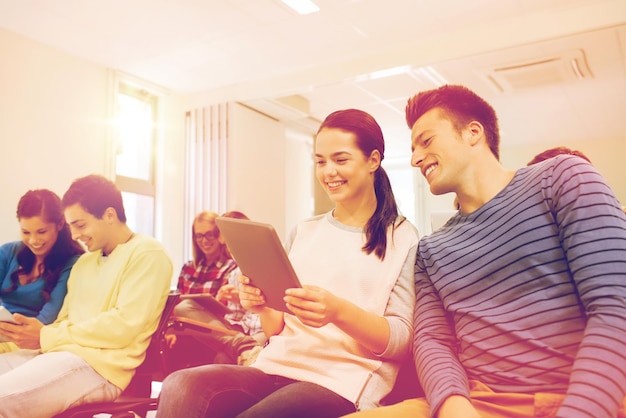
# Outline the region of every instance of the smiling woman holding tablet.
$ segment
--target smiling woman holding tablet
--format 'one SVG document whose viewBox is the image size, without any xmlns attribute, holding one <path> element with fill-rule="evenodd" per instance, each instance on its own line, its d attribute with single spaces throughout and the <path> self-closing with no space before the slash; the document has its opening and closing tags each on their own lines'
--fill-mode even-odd
<svg viewBox="0 0 626 418">
<path fill-rule="evenodd" d="M 368 113 L 352 109 L 335 112 L 326 118 L 316 136 L 315 145 L 316 177 L 336 206 L 331 212 L 313 217 L 297 225 L 285 244 L 289 263 L 281 263 L 282 249 L 265 254 L 270 244 L 264 243 L 249 229 L 228 237 L 249 242 L 249 253 L 244 255 L 233 244 L 232 252 L 246 276 L 240 276 L 240 301 L 245 308 L 260 314 L 263 330 L 270 340 L 251 366 L 209 365 L 179 371 L 169 375 L 163 383 L 157 418 L 184 417 L 335 417 L 378 406 L 381 399 L 392 390 L 400 362 L 408 355 L 414 299 L 413 271 L 417 241 L 416 229 L 399 214 L 387 175 L 381 165 L 384 154 L 384 141 L 380 127 Z M 293 284 L 285 290 L 272 288 L 272 284 L 290 275 L 282 273 L 266 273 L 278 265 L 292 265 L 302 287 Z M 255 267 L 244 265 L 244 257 L 258 263 Z M 283 299 L 284 307 L 276 305 L 275 296 Z M 269 261 L 264 268 L 259 261 Z"/>
</svg>

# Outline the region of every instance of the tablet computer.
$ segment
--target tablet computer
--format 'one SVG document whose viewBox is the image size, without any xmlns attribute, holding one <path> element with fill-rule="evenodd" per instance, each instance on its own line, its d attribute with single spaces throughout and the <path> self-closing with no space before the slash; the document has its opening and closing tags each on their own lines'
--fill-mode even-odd
<svg viewBox="0 0 626 418">
<path fill-rule="evenodd" d="M 11 312 L 7 310 L 4 306 L 0 305 L 0 322 L 8 322 L 12 323 L 17 324 Z"/>
<path fill-rule="evenodd" d="M 300 283 L 283 246 L 274 228 L 269 224 L 262 223 L 248 220 L 225 217 L 217 217 L 216 223 L 225 242 L 234 259 L 237 263 L 243 275 L 249 277 L 253 285 L 261 289 L 265 297 L 267 306 L 285 312 L 289 312 L 283 300 L 286 289 L 291 288 L 301 287 Z"/>
<path fill-rule="evenodd" d="M 207 310 L 219 316 L 223 316 L 231 312 L 229 308 L 214 297 L 210 294 L 206 293 L 200 293 L 196 294 L 180 294 L 180 300 L 191 299 L 203 306 Z"/>
</svg>

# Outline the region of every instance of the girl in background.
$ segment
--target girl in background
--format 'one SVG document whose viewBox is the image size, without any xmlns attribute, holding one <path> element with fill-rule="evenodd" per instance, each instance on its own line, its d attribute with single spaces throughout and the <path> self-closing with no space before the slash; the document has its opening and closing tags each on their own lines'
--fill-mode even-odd
<svg viewBox="0 0 626 418">
<path fill-rule="evenodd" d="M 227 248 L 215 221 L 219 214 L 209 211 L 203 211 L 196 216 L 192 225 L 193 249 L 193 258 L 182 267 L 178 282 L 178 289 L 181 294 L 181 302 L 174 308 L 174 317 L 187 318 L 216 327 L 212 332 L 197 333 L 191 338 L 180 338 L 175 330 L 169 330 L 166 336 L 170 350 L 168 354 L 171 369 L 177 369 L 199 364 L 214 363 L 237 364 L 244 353 L 249 357 L 249 352 L 263 344 L 265 340 L 259 325 L 258 316 L 245 310 L 240 305 L 235 281 L 238 274 L 237 265 Z M 237 211 L 230 211 L 222 216 L 247 219 L 246 215 Z M 236 332 L 235 334 L 218 332 L 219 328 Z M 224 305 L 220 310 L 216 308 L 215 300 Z"/>
</svg>

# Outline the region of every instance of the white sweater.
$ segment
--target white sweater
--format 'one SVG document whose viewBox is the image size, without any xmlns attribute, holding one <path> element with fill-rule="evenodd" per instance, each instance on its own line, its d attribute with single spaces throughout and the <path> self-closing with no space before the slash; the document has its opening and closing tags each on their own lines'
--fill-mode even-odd
<svg viewBox="0 0 626 418">
<path fill-rule="evenodd" d="M 372 353 L 331 323 L 318 329 L 304 325 L 294 315 L 284 314 L 285 325 L 281 333 L 270 338 L 269 343 L 261 352 L 253 366 L 267 373 L 318 384 L 329 389 L 354 403 L 358 409 L 374 408 L 393 386 L 397 372 L 398 364 L 408 352 L 410 338 L 412 333 L 412 316 L 415 302 L 413 276 L 415 253 L 418 240 L 416 229 L 406 220 L 393 231 L 389 227 L 386 256 L 382 261 L 372 253 L 368 255 L 361 249 L 365 242 L 365 235 L 361 228 L 349 227 L 339 223 L 328 213 L 310 219 L 298 225 L 291 238 L 289 257 L 302 284 L 316 285 L 350 301 L 365 310 L 386 317 L 390 326 L 390 341 L 382 354 Z"/>
</svg>

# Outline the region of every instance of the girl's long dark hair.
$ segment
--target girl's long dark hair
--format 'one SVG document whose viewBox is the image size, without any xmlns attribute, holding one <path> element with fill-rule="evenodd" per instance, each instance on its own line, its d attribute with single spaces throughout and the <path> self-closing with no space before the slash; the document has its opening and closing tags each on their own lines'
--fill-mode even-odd
<svg viewBox="0 0 626 418">
<path fill-rule="evenodd" d="M 44 189 L 30 190 L 18 201 L 17 214 L 17 219 L 40 216 L 47 222 L 57 225 L 62 224 L 63 226 L 60 230 L 56 241 L 44 259 L 42 277 L 45 283 L 41 294 L 47 302 L 50 298 L 50 294 L 58 282 L 61 272 L 71 258 L 84 252 L 83 248 L 76 242 L 72 240 L 70 230 L 64 219 L 60 198 L 50 190 Z M 35 256 L 25 244 L 17 255 L 18 269 L 11 273 L 11 286 L 1 290 L 0 294 L 6 294 L 15 291 L 19 284 L 19 274 L 30 274 L 35 266 Z"/>
<path fill-rule="evenodd" d="M 377 206 L 374 213 L 365 226 L 366 242 L 362 249 L 369 254 L 374 252 L 377 257 L 383 260 L 385 256 L 387 244 L 387 230 L 389 225 L 393 225 L 399 214 L 397 205 L 388 176 L 383 167 L 381 165 L 374 174 L 374 184 Z M 334 112 L 327 116 L 320 126 L 318 133 L 324 128 L 334 128 L 355 134 L 355 143 L 367 158 L 374 150 L 378 150 L 382 161 L 384 157 L 385 144 L 381 128 L 372 116 L 363 111 L 355 109 L 347 109 Z M 404 221 L 404 217 L 400 222 Z"/>
</svg>

